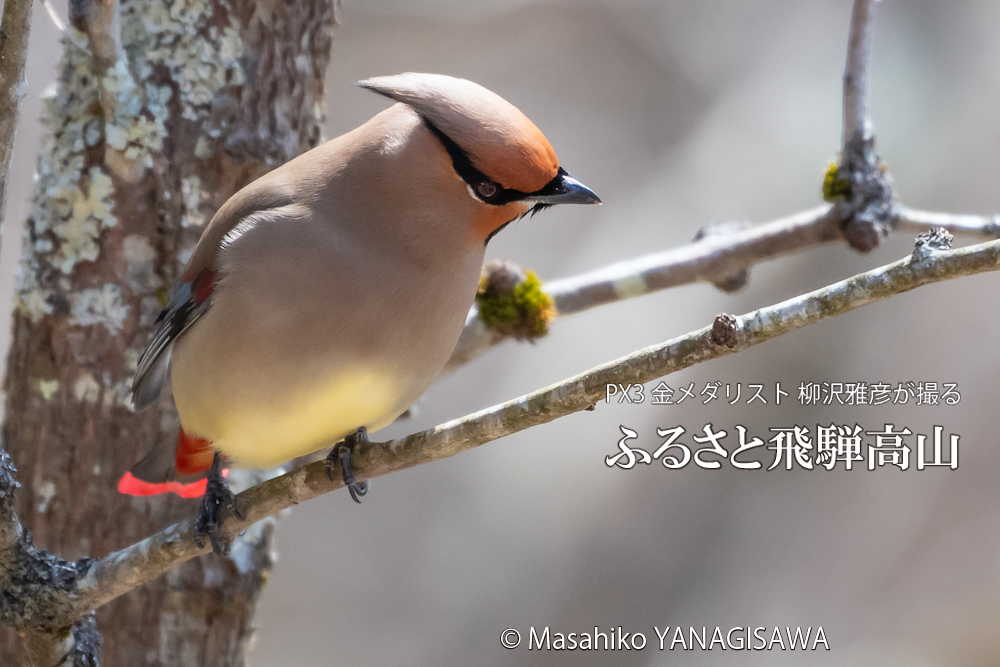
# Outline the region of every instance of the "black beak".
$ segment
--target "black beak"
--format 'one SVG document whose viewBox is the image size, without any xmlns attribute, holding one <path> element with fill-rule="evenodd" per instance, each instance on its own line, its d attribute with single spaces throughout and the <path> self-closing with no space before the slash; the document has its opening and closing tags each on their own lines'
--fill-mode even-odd
<svg viewBox="0 0 1000 667">
<path fill-rule="evenodd" d="M 555 178 L 543 189 L 526 197 L 526 201 L 547 205 L 562 204 L 602 204 L 601 200 L 595 192 L 580 182 L 573 178 L 561 168 Z"/>
</svg>

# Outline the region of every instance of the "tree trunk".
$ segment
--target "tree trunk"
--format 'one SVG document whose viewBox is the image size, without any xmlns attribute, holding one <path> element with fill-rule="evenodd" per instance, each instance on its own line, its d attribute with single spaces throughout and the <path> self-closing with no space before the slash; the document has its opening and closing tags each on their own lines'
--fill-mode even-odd
<svg viewBox="0 0 1000 667">
<path fill-rule="evenodd" d="M 18 272 L 17 301 L 5 387 L 7 396 L 4 443 L 20 470 L 19 514 L 39 545 L 68 559 L 102 555 L 134 542 L 196 510 L 197 502 L 165 495 L 141 500 L 117 494 L 116 480 L 155 443 L 176 438 L 177 418 L 167 391 L 156 407 L 137 415 L 128 408 L 131 377 L 170 284 L 213 211 L 243 185 L 317 143 L 325 72 L 329 59 L 335 0 L 121 0 L 73 1 L 55 95 L 47 101 L 34 202 Z M 211 556 L 197 559 L 97 612 L 105 665 L 240 665 L 245 662 L 258 595 L 270 564 L 270 522 L 243 536 L 227 559 Z M 0 665 L 23 664 L 22 650 L 13 633 L 7 630 L 0 645 Z"/>
</svg>

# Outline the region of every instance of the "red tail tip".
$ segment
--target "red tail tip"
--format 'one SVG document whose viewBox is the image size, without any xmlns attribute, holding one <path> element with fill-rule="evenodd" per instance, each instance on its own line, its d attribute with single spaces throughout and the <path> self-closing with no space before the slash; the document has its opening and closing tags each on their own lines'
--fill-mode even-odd
<svg viewBox="0 0 1000 667">
<path fill-rule="evenodd" d="M 133 476 L 130 472 L 126 472 L 119 480 L 117 490 L 122 494 L 134 496 L 149 496 L 172 492 L 183 498 L 197 498 L 204 495 L 207 487 L 207 479 L 201 479 L 187 484 L 174 481 L 159 483 L 146 482 Z"/>
</svg>

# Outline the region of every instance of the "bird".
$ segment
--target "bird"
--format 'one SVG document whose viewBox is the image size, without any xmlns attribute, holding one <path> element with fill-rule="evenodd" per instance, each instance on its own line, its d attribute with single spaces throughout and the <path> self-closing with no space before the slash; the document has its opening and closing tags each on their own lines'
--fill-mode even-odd
<svg viewBox="0 0 1000 667">
<path fill-rule="evenodd" d="M 555 204 L 600 204 L 601 198 L 562 168 L 548 139 L 517 107 L 479 84 L 444 74 L 410 73 L 361 80 L 358 85 L 395 102 L 357 128 L 301 154 L 240 189 L 213 216 L 170 294 L 138 363 L 132 387 L 132 406 L 140 411 L 156 402 L 168 373 L 181 427 L 176 443 L 161 443 L 121 479 L 118 490 L 136 496 L 172 490 L 183 496 L 203 496 L 195 534 L 200 546 L 206 533 L 217 553 L 227 551 L 220 529 L 223 506 L 239 514 L 223 478 L 222 464 L 265 469 L 336 444 L 329 454 L 328 471 L 340 462 L 345 483 L 358 503 L 368 484 L 354 479 L 350 456 L 353 447 L 406 411 L 439 375 L 456 345 L 477 292 L 487 243 L 511 222 Z M 187 486 L 169 479 L 207 472 L 207 476 Z"/>
</svg>

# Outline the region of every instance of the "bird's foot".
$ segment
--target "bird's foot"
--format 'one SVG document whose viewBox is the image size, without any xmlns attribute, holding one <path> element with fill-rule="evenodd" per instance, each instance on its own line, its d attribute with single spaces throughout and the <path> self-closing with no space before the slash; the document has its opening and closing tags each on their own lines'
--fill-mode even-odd
<svg viewBox="0 0 1000 667">
<path fill-rule="evenodd" d="M 231 492 L 222 474 L 222 455 L 217 452 L 208 476 L 206 490 L 197 520 L 195 534 L 195 541 L 200 549 L 204 546 L 203 536 L 208 535 L 214 552 L 219 555 L 228 555 L 230 548 L 230 542 L 226 540 L 222 532 L 222 522 L 226 513 L 230 513 L 241 519 L 245 518 L 238 506 L 235 495 Z"/>
<path fill-rule="evenodd" d="M 369 484 L 367 480 L 359 482 L 355 479 L 351 460 L 354 447 L 360 444 L 369 442 L 366 427 L 361 427 L 355 432 L 347 436 L 333 447 L 326 459 L 326 469 L 328 478 L 333 480 L 335 467 L 338 461 L 341 465 L 343 481 L 348 489 L 353 500 L 357 503 L 361 503 L 360 498 L 368 492 Z"/>
</svg>

